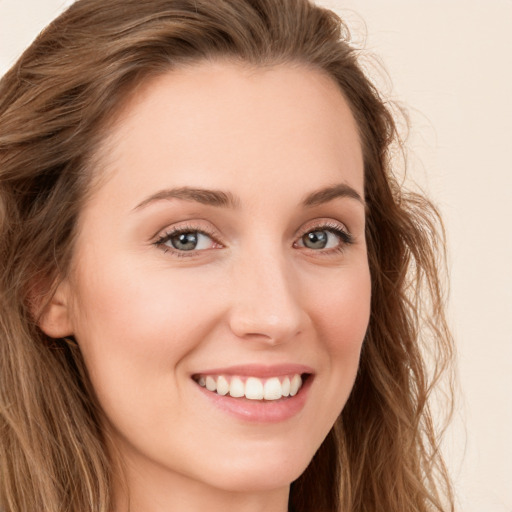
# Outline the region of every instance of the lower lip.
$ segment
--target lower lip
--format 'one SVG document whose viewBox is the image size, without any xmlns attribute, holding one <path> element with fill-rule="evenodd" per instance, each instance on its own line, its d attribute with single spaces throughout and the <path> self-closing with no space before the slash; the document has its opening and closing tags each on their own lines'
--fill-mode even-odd
<svg viewBox="0 0 512 512">
<path fill-rule="evenodd" d="M 250 400 L 246 398 L 234 398 L 228 395 L 223 396 L 210 391 L 196 384 L 198 390 L 212 403 L 217 407 L 227 413 L 238 418 L 249 422 L 262 423 L 276 423 L 285 421 L 297 415 L 303 408 L 306 402 L 309 389 L 314 376 L 310 375 L 306 380 L 296 395 L 292 397 L 288 397 L 273 401 L 255 400 Z"/>
</svg>

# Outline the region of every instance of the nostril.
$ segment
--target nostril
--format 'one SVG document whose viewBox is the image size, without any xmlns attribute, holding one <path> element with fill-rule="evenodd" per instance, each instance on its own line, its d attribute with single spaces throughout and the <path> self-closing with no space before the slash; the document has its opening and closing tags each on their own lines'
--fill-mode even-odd
<svg viewBox="0 0 512 512">
<path fill-rule="evenodd" d="M 302 331 L 302 320 L 299 315 L 266 315 L 262 312 L 254 312 L 245 314 L 239 310 L 234 311 L 230 319 L 230 326 L 233 333 L 239 338 L 243 340 L 259 342 L 265 343 L 271 345 L 276 345 L 290 340 L 299 336 Z"/>
</svg>

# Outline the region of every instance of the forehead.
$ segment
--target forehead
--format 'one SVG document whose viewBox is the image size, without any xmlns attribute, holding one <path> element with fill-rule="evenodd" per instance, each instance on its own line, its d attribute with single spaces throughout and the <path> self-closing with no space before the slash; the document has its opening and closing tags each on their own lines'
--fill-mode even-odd
<svg viewBox="0 0 512 512">
<path fill-rule="evenodd" d="M 128 178 L 136 190 L 149 192 L 163 180 L 173 181 L 172 186 L 210 186 L 215 188 L 248 187 L 290 187 L 289 178 L 293 175 L 295 183 L 305 186 L 308 181 L 321 175 L 326 184 L 347 180 L 363 195 L 363 161 L 357 126 L 349 107 L 336 83 L 321 71 L 294 64 L 258 67 L 223 61 L 217 62 L 203 62 L 179 68 L 147 81 L 137 88 L 123 108 L 107 139 L 103 169 L 109 178 L 119 181 Z"/>
</svg>

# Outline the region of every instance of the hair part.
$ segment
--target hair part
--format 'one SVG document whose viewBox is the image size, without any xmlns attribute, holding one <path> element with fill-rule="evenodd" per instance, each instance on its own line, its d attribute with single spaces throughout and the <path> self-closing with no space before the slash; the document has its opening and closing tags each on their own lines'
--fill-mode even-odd
<svg viewBox="0 0 512 512">
<path fill-rule="evenodd" d="M 303 475 L 291 485 L 290 506 L 294 511 L 402 511 L 421 512 L 454 510 L 451 490 L 428 400 L 433 386 L 449 367 L 452 356 L 452 341 L 446 323 L 440 273 L 443 242 L 442 224 L 434 206 L 422 196 L 402 191 L 393 173 L 392 149 L 400 142 L 391 112 L 358 64 L 358 51 L 350 46 L 349 32 L 337 15 L 303 0 L 78 0 L 42 33 L 0 82 L 0 308 L 0 497 L 0 506 L 5 512 L 89 510 L 111 512 L 113 504 L 111 489 L 112 461 L 101 426 L 101 414 L 77 345 L 69 340 L 51 340 L 40 331 L 33 308 L 51 297 L 56 281 L 68 273 L 81 209 L 92 189 L 93 175 L 101 176 L 102 148 L 121 108 L 141 83 L 183 65 L 222 58 L 258 66 L 295 63 L 317 69 L 334 79 L 348 102 L 359 128 L 365 162 L 365 195 L 368 208 L 366 233 L 372 284 L 371 316 L 355 387 L 340 417 Z M 435 364 L 432 372 L 425 364 L 426 348 Z"/>
</svg>

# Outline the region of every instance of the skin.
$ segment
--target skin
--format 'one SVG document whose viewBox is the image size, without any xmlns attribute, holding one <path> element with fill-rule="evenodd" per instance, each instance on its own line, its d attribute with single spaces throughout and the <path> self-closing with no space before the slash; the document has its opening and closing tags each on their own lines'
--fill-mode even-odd
<svg viewBox="0 0 512 512">
<path fill-rule="evenodd" d="M 42 322 L 43 329 L 52 336 L 74 335 L 78 342 L 104 414 L 113 449 L 125 467 L 125 485 L 116 474 L 117 512 L 131 511 L 164 512 L 179 510 L 286 511 L 290 483 L 303 472 L 346 402 L 353 385 L 369 317 L 371 289 L 364 232 L 365 222 L 363 160 L 356 124 L 344 98 L 332 80 L 317 71 L 289 64 L 260 69 L 227 62 L 205 62 L 178 69 L 143 85 L 125 107 L 105 146 L 100 183 L 82 212 L 72 272 L 60 286 Z M 275 365 L 286 363 L 309 365 L 314 373 L 304 407 L 295 416 L 279 422 L 249 422 L 226 413 L 211 402 L 191 377 L 208 369 L 243 364 Z M 217 206 L 181 198 L 146 201 L 157 192 L 178 187 L 206 188 L 224 192 L 235 198 L 233 206 Z M 180 251 L 155 242 L 176 228 L 206 231 L 195 251 Z M 332 185 L 350 186 L 363 200 L 343 195 L 311 205 L 302 204 L 306 196 Z M 327 248 L 306 247 L 304 234 L 319 231 L 329 238 Z M 332 229 L 348 231 L 353 241 L 348 245 Z"/>
</svg>

